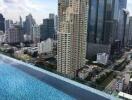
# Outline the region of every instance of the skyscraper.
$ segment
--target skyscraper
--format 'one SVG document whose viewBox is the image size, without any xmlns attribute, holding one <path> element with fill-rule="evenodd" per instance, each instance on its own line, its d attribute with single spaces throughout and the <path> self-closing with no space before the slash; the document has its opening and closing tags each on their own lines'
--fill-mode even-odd
<svg viewBox="0 0 132 100">
<path fill-rule="evenodd" d="M 24 41 L 24 36 L 23 38 L 24 33 L 22 27 L 15 25 L 11 27 L 10 27 L 7 32 L 7 42 L 10 44 L 18 44 Z"/>
<path fill-rule="evenodd" d="M 128 45 L 132 45 L 132 15 L 129 19 L 129 23 L 128 36 Z"/>
<path fill-rule="evenodd" d="M 58 22 L 59 24 L 58 20 L 58 16 L 56 14 L 54 24 L 55 26 L 55 30 L 57 34 L 58 28 Z"/>
<path fill-rule="evenodd" d="M 49 39 L 47 38 L 52 38 L 53 39 L 55 32 L 54 23 L 54 19 L 45 19 L 44 18 L 43 23 L 40 27 L 40 35 L 41 39 L 40 37 L 41 41 L 43 41 Z"/>
<path fill-rule="evenodd" d="M 32 39 L 34 44 L 38 44 L 36 43 L 40 42 L 40 27 L 38 25 L 34 25 L 33 27 L 32 25 Z"/>
<path fill-rule="evenodd" d="M 49 15 L 49 19 L 54 19 L 55 18 L 55 14 L 51 13 Z"/>
<path fill-rule="evenodd" d="M 5 31 L 5 19 L 1 13 L 0 15 L 0 31 L 6 32 Z"/>
<path fill-rule="evenodd" d="M 5 32 L 7 32 L 9 28 L 13 25 L 13 21 L 11 20 L 6 20 L 5 23 Z"/>
<path fill-rule="evenodd" d="M 126 6 L 126 4 L 127 0 L 90 0 L 89 3 L 89 13 L 88 30 L 88 34 L 87 43 L 88 41 L 87 50 L 87 54 L 90 58 L 90 55 L 93 56 L 97 54 L 97 53 L 106 52 L 106 53 L 110 51 L 109 49 L 111 45 L 112 44 L 117 40 L 123 41 L 123 31 L 124 27 L 123 16 L 123 10 Z M 91 55 L 91 49 L 97 50 L 95 52 L 95 53 L 93 52 L 94 55 Z M 100 50 L 99 49 L 104 47 L 104 49 Z"/>
<path fill-rule="evenodd" d="M 88 2 L 90 0 L 59 0 L 58 5 L 59 24 L 59 31 L 58 36 L 57 57 L 57 71 L 61 73 L 66 74 L 73 77 L 76 73 L 76 71 L 85 65 L 86 47 L 87 28 L 88 8 Z"/>
<path fill-rule="evenodd" d="M 124 20 L 126 16 L 124 13 L 124 9 L 126 9 L 127 1 L 128 0 L 119 0 L 119 17 L 118 26 L 118 30 L 117 39 L 120 40 L 123 45 L 124 45 L 124 29 L 125 31 L 124 27 L 125 29 L 125 25 L 126 23 L 124 21 Z"/>
<path fill-rule="evenodd" d="M 20 18 L 20 22 L 19 23 L 21 27 L 23 27 L 23 23 L 21 15 Z"/>
<path fill-rule="evenodd" d="M 124 31 L 123 29 L 123 35 L 122 46 L 125 47 L 128 45 L 128 41 L 129 31 L 128 33 L 129 29 L 128 31 L 129 27 L 129 11 L 125 9 L 123 9 L 124 15 L 124 21 L 123 19 L 124 23 L 124 29 L 123 27 Z"/>
<path fill-rule="evenodd" d="M 89 18 L 88 35 L 88 42 L 92 43 L 105 44 L 111 44 L 109 43 L 113 42 L 112 39 L 116 37 L 114 36 L 113 35 L 114 30 L 113 25 L 116 27 L 116 31 L 118 29 L 117 25 L 116 25 L 119 18 L 119 5 L 121 1 L 117 0 L 90 0 L 89 7 L 90 5 L 89 12 Z"/>
<path fill-rule="evenodd" d="M 53 19 L 54 21 L 54 26 L 55 32 L 54 37 L 55 41 L 57 37 L 56 34 L 57 36 L 58 26 L 58 16 L 54 14 L 50 13 L 49 15 L 49 19 Z"/>
<path fill-rule="evenodd" d="M 25 34 L 26 34 L 31 36 L 32 32 L 32 26 L 36 24 L 34 23 L 36 23 L 31 14 L 30 13 L 27 17 L 26 15 L 26 19 L 24 23 L 24 30 Z"/>
</svg>

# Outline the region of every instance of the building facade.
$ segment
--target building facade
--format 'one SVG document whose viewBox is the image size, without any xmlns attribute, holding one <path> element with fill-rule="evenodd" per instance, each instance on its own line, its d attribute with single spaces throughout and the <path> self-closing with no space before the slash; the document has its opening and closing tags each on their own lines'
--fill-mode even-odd
<svg viewBox="0 0 132 100">
<path fill-rule="evenodd" d="M 124 91 L 125 79 L 126 78 L 118 78 L 115 85 L 116 90 L 120 92 Z"/>
<path fill-rule="evenodd" d="M 123 23 L 123 18 L 120 17 L 125 15 L 122 13 L 124 8 L 126 8 L 126 4 L 127 0 L 90 0 L 89 7 L 89 17 L 88 34 L 88 42 L 93 43 L 105 44 L 109 44 L 113 42 L 115 40 L 120 38 L 116 38 L 120 35 L 117 34 L 118 30 L 118 23 L 121 26 L 120 24 Z M 123 34 L 123 31 L 119 30 L 120 33 Z M 122 27 L 124 27 L 123 24 Z"/>
<path fill-rule="evenodd" d="M 1 13 L 0 15 L 0 31 L 6 32 L 5 31 L 5 19 Z"/>
<path fill-rule="evenodd" d="M 72 68 L 71 65 L 72 67 L 71 62 L 71 33 L 58 33 L 57 38 L 58 38 L 57 45 L 57 71 L 62 73 L 65 74 L 70 74 L 72 72 Z"/>
<path fill-rule="evenodd" d="M 23 37 L 24 34 L 23 29 L 19 26 L 13 26 L 9 28 L 7 32 L 7 43 L 12 44 L 19 44 L 24 41 L 24 35 Z"/>
<path fill-rule="evenodd" d="M 54 40 L 57 40 L 57 36 L 58 28 L 58 22 L 59 24 L 58 19 L 58 15 L 56 15 L 52 13 L 50 14 L 49 15 L 49 19 L 53 19 L 54 21 L 54 30 L 55 28 Z"/>
<path fill-rule="evenodd" d="M 8 29 L 13 25 L 13 21 L 11 20 L 6 20 L 5 23 L 5 31 L 6 33 Z"/>
<path fill-rule="evenodd" d="M 54 19 L 55 18 L 55 14 L 51 13 L 49 15 L 49 19 Z"/>
<path fill-rule="evenodd" d="M 57 71 L 64 74 L 71 76 L 75 76 L 76 75 L 76 71 L 85 65 L 86 49 L 86 45 L 87 29 L 88 11 L 88 7 L 89 1 L 87 0 L 59 0 L 58 5 L 59 26 L 58 40 L 57 55 Z"/>
<path fill-rule="evenodd" d="M 118 5 L 119 10 L 119 14 L 118 27 L 118 32 L 117 39 L 121 41 L 122 45 L 124 42 L 124 36 L 123 38 L 124 35 L 125 26 L 124 28 L 125 25 L 124 18 L 125 18 L 124 13 L 124 9 L 126 9 L 127 1 L 128 0 L 119 0 L 119 7 Z"/>
<path fill-rule="evenodd" d="M 53 49 L 53 40 L 49 38 L 49 39 L 46 40 L 41 42 L 42 43 L 38 43 L 38 53 L 41 54 L 48 53 L 52 53 Z"/>
<path fill-rule="evenodd" d="M 36 44 L 40 42 L 40 27 L 37 25 L 33 25 L 32 28 L 32 39 L 34 44 Z"/>
<path fill-rule="evenodd" d="M 132 80 L 131 78 L 129 82 L 128 93 L 132 95 Z"/>
<path fill-rule="evenodd" d="M 5 33 L 4 35 L 3 31 L 0 31 L 0 44 L 5 42 Z"/>
<path fill-rule="evenodd" d="M 34 24 L 36 23 L 31 14 L 30 13 L 27 17 L 26 15 L 26 19 L 24 23 L 24 32 L 26 35 L 30 35 L 31 37 L 32 31 L 32 26 L 36 25 Z"/>
<path fill-rule="evenodd" d="M 132 45 L 132 17 L 130 17 L 129 20 L 129 26 L 128 33 L 129 31 L 128 38 L 128 45 Z"/>
<path fill-rule="evenodd" d="M 89 56 L 90 54 L 88 50 L 92 47 L 89 46 L 89 43 L 95 45 L 93 44 L 104 45 L 108 45 L 108 47 L 116 41 L 114 40 L 120 40 L 122 42 L 123 40 L 124 28 L 124 17 L 123 8 L 124 10 L 126 8 L 126 4 L 127 0 L 90 0 L 89 3 L 89 12 L 88 29 L 88 35 L 87 40 L 88 44 L 87 49 L 87 55 Z M 97 48 L 95 49 L 98 51 L 97 49 Z M 99 53 L 101 52 L 97 52 Z"/>
<path fill-rule="evenodd" d="M 124 47 L 128 46 L 129 44 L 129 18 L 130 14 L 129 16 L 129 11 L 125 9 L 123 10 L 124 12 L 124 30 L 123 39 L 122 43 Z"/>
<path fill-rule="evenodd" d="M 55 32 L 54 23 L 54 19 L 45 19 L 44 18 L 43 23 L 44 24 L 40 25 L 40 37 L 41 41 L 47 40 L 48 38 L 52 38 L 53 40 Z"/>
<path fill-rule="evenodd" d="M 108 63 L 109 55 L 105 53 L 98 53 L 97 56 L 97 61 L 98 63 L 106 65 Z"/>
</svg>

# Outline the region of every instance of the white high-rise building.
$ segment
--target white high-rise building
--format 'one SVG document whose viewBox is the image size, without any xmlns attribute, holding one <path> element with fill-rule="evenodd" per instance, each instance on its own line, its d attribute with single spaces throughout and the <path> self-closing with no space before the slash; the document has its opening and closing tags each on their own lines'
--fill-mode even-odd
<svg viewBox="0 0 132 100">
<path fill-rule="evenodd" d="M 87 30 L 88 14 L 88 6 L 89 0 L 59 0 L 58 3 L 58 9 L 59 23 L 59 27 L 58 31 L 59 31 L 58 35 L 58 39 L 57 62 L 57 71 L 70 76 L 75 76 L 77 70 L 81 68 L 85 65 L 86 49 Z"/>
<path fill-rule="evenodd" d="M 70 74 L 68 73 L 75 74 L 70 72 L 72 72 L 71 61 L 71 33 L 58 33 L 58 37 L 56 38 L 58 38 L 57 47 L 58 51 L 57 49 L 57 67 L 58 65 L 57 69 L 58 71 L 65 74 Z"/>
<path fill-rule="evenodd" d="M 35 24 L 35 25 L 32 26 L 32 39 L 34 44 L 38 44 L 36 43 L 40 42 L 40 27 L 39 26 Z"/>
</svg>

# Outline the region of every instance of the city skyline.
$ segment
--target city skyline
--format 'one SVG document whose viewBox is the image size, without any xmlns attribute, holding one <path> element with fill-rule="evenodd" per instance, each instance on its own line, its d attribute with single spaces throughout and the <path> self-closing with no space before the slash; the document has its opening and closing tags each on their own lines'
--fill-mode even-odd
<svg viewBox="0 0 132 100">
<path fill-rule="evenodd" d="M 22 99 L 35 100 L 39 99 L 44 100 L 44 99 L 49 100 L 71 100 L 75 99 L 86 100 L 89 98 L 91 100 L 108 100 L 123 99 L 132 100 L 132 0 L 0 0 L 0 77 L 0 98 L 3 100 L 11 100 Z"/>
<path fill-rule="evenodd" d="M 38 24 L 42 23 L 42 19 L 47 18 L 49 13 L 52 13 L 57 14 L 57 1 L 59 0 L 20 0 L 22 1 L 18 0 L 0 0 L 0 13 L 2 13 L 6 19 L 11 19 L 15 21 L 18 21 L 19 20 L 19 16 L 21 16 L 23 20 L 25 20 L 25 16 L 26 16 L 30 13 L 31 13 Z"/>
<path fill-rule="evenodd" d="M 11 19 L 15 21 L 18 21 L 19 20 L 19 16 L 22 16 L 23 20 L 25 20 L 25 16 L 29 14 L 30 13 L 31 13 L 38 24 L 41 24 L 42 23 L 42 19 L 47 18 L 48 18 L 49 13 L 52 13 L 57 14 L 57 4 L 58 0 L 36 0 L 38 1 L 34 0 L 21 0 L 23 1 L 15 0 L 0 0 L 0 13 L 2 13 L 6 19 Z M 127 8 L 129 11 L 131 16 L 132 14 L 132 0 L 128 0 Z M 39 15 L 39 19 L 38 17 Z"/>
</svg>

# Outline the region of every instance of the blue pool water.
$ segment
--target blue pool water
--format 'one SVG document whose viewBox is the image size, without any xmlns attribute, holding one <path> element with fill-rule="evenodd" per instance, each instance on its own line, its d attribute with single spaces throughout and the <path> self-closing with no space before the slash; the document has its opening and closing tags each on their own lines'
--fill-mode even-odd
<svg viewBox="0 0 132 100">
<path fill-rule="evenodd" d="M 0 100 L 74 100 L 74 98 L 64 93 L 49 85 L 45 83 L 40 81 L 32 76 L 31 76 L 24 72 L 16 68 L 9 64 L 7 64 L 1 61 L 0 64 Z"/>
</svg>

